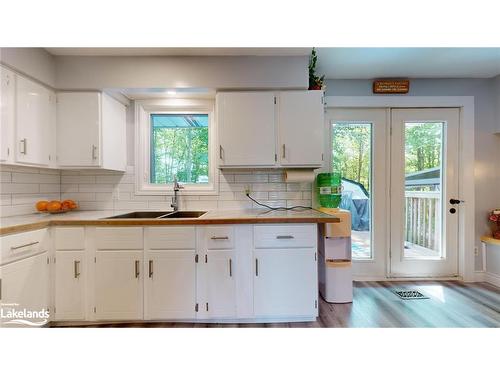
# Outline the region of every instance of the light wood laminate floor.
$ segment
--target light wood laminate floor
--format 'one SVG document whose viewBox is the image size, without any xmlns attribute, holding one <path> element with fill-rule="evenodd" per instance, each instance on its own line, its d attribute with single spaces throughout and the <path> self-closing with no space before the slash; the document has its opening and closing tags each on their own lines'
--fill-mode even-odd
<svg viewBox="0 0 500 375">
<path fill-rule="evenodd" d="M 157 323 L 109 323 L 87 326 L 90 327 L 163 327 L 168 328 L 181 327 L 206 328 L 237 327 L 326 327 L 330 328 L 343 327 L 483 327 L 500 327 L 500 289 L 486 283 L 464 283 L 456 281 L 420 281 L 416 282 L 354 282 L 354 302 L 347 304 L 329 304 L 320 298 L 319 316 L 316 322 L 300 323 L 246 324 Z M 410 288 L 418 290 L 430 298 L 426 299 L 405 301 L 400 299 L 391 291 L 396 288 Z"/>
</svg>

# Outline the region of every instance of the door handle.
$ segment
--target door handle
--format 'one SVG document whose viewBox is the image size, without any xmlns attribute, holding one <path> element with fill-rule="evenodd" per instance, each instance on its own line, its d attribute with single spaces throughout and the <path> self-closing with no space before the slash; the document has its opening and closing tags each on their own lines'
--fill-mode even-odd
<svg viewBox="0 0 500 375">
<path fill-rule="evenodd" d="M 219 145 L 219 155 L 220 159 L 223 159 L 223 149 L 222 145 Z"/>
<path fill-rule="evenodd" d="M 258 276 L 258 266 L 259 264 L 258 265 L 258 260 L 256 257 L 255 262 L 255 275 Z"/>
<path fill-rule="evenodd" d="M 451 198 L 449 201 L 449 203 L 453 205 L 463 203 L 465 203 L 465 201 L 457 199 Z"/>
<path fill-rule="evenodd" d="M 153 260 L 149 260 L 149 278 L 152 278 L 153 274 Z"/>
<path fill-rule="evenodd" d="M 232 260 L 230 257 L 229 262 L 229 276 L 232 277 Z"/>
<path fill-rule="evenodd" d="M 292 235 L 280 235 L 276 236 L 276 239 L 294 239 L 294 236 Z"/>
<path fill-rule="evenodd" d="M 92 159 L 95 160 L 97 159 L 97 147 L 96 145 L 92 145 Z"/>
<path fill-rule="evenodd" d="M 80 275 L 79 264 L 80 266 L 80 261 L 74 261 L 74 277 L 75 279 L 79 277 Z"/>
<path fill-rule="evenodd" d="M 211 240 L 229 240 L 229 237 L 227 236 L 213 236 L 212 235 Z"/>
<path fill-rule="evenodd" d="M 20 153 L 26 155 L 27 153 L 27 138 L 23 138 L 20 142 L 21 143 L 23 147 L 22 146 L 22 151 L 20 151 Z"/>
<path fill-rule="evenodd" d="M 282 146 L 282 158 L 285 159 L 286 157 L 286 147 L 284 143 Z"/>
<path fill-rule="evenodd" d="M 139 260 L 136 260 L 135 263 L 135 278 L 139 278 L 140 273 L 139 266 Z"/>
</svg>

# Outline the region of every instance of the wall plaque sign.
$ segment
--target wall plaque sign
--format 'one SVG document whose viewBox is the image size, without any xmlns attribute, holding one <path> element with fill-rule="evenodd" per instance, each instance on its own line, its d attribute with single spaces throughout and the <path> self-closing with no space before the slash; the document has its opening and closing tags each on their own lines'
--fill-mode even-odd
<svg viewBox="0 0 500 375">
<path fill-rule="evenodd" d="M 409 92 L 409 80 L 375 80 L 373 83 L 373 93 L 378 94 L 405 94 Z"/>
</svg>

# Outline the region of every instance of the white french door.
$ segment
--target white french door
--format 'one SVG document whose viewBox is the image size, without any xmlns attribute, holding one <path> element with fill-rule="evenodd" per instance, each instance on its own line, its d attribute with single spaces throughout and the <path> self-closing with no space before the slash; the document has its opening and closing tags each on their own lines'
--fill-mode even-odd
<svg viewBox="0 0 500 375">
<path fill-rule="evenodd" d="M 389 175 L 386 166 L 388 162 L 389 150 L 387 146 L 388 128 L 387 110 L 383 108 L 369 108 L 365 109 L 351 108 L 336 108 L 328 110 L 326 115 L 329 135 L 327 149 L 331 151 L 329 157 L 329 165 L 326 170 L 341 173 L 342 179 L 343 195 L 341 208 L 351 211 L 352 225 L 352 242 L 353 272 L 356 277 L 372 277 L 383 278 L 387 275 L 386 265 L 387 251 L 389 244 L 387 232 L 388 191 L 387 187 Z"/>
<path fill-rule="evenodd" d="M 456 276 L 458 272 L 458 212 L 459 208 L 458 189 L 458 155 L 459 109 L 453 108 L 432 109 L 391 109 L 391 179 L 390 183 L 391 199 L 390 225 L 391 231 L 390 275 L 397 277 L 437 277 Z"/>
<path fill-rule="evenodd" d="M 458 154 L 459 108 L 401 109 L 379 108 L 332 108 L 327 111 L 328 141 L 327 150 L 331 150 L 329 164 L 322 171 L 340 172 L 342 176 L 343 194 L 341 208 L 350 210 L 352 218 L 352 238 L 353 274 L 358 278 L 411 277 L 443 277 L 458 275 L 458 214 L 460 203 L 458 196 Z"/>
</svg>

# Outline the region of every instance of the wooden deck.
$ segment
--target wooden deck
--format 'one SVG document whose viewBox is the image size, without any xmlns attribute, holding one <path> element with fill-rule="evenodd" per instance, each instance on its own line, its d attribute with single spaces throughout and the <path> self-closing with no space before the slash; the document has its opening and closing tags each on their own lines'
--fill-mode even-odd
<svg viewBox="0 0 500 375">
<path fill-rule="evenodd" d="M 129 327 L 174 328 L 178 327 L 191 328 L 252 327 L 256 328 L 273 327 L 279 328 L 288 327 L 323 327 L 327 328 L 348 327 L 467 327 L 500 327 L 500 289 L 486 283 L 465 283 L 454 281 L 421 281 L 417 282 L 354 282 L 354 302 L 349 304 L 329 304 L 321 299 L 319 309 L 320 315 L 316 322 L 304 323 L 256 324 L 221 324 L 177 323 L 123 323 L 91 325 L 88 327 Z M 391 290 L 402 287 L 415 288 L 429 297 L 429 299 L 403 301 L 397 297 Z"/>
</svg>

